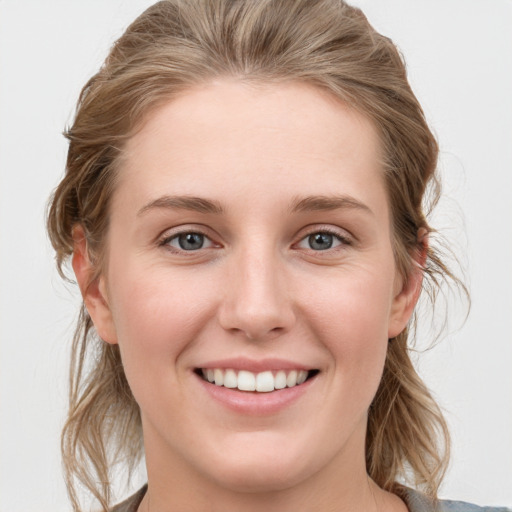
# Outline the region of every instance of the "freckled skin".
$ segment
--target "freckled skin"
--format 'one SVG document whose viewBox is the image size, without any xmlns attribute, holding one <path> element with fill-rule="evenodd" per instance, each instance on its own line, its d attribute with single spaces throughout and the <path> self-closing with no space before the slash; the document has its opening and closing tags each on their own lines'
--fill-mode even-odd
<svg viewBox="0 0 512 512">
<path fill-rule="evenodd" d="M 190 510 L 261 510 L 331 510 L 336 503 L 350 503 L 356 511 L 377 500 L 383 510 L 402 510 L 402 505 L 367 481 L 364 453 L 367 411 L 382 375 L 388 340 L 404 329 L 415 301 L 411 287 L 404 289 L 394 266 L 390 227 L 390 212 L 380 166 L 379 140 L 370 121 L 323 92 L 306 85 L 293 84 L 249 86 L 226 80 L 191 90 L 151 114 L 143 128 L 129 141 L 112 205 L 107 269 L 85 300 L 100 335 L 109 343 L 119 343 L 128 380 L 141 409 L 152 507 L 167 503 Z M 233 357 L 286 359 L 320 370 L 308 391 L 289 407 L 269 416 L 251 417 L 227 410 L 204 393 L 193 370 L 203 362 Z M 145 205 L 164 195 L 204 198 L 222 205 L 223 214 L 159 207 L 139 213 Z M 289 206 L 297 197 L 312 196 L 347 196 L 368 207 L 291 212 Z M 178 233 L 201 232 L 204 246 L 196 251 L 180 249 Z M 330 232 L 333 246 L 325 251 L 310 247 L 310 234 Z"/>
</svg>

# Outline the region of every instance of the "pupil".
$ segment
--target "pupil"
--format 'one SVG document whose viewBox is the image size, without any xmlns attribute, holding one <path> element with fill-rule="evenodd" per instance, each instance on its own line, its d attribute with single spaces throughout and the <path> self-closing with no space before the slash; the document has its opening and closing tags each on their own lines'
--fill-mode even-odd
<svg viewBox="0 0 512 512">
<path fill-rule="evenodd" d="M 309 244 L 312 249 L 317 250 L 325 250 L 331 248 L 333 244 L 333 235 L 326 233 L 317 233 L 309 236 Z"/>
<path fill-rule="evenodd" d="M 179 236 L 179 244 L 181 249 L 186 250 L 192 250 L 199 249 L 203 246 L 204 240 L 204 235 L 197 233 L 187 233 Z"/>
</svg>

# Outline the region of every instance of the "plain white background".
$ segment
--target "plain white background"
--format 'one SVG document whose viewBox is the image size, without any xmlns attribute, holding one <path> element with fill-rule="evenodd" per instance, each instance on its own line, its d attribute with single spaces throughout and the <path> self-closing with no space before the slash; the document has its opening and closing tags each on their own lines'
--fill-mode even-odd
<svg viewBox="0 0 512 512">
<path fill-rule="evenodd" d="M 357 0 L 373 24 L 396 42 L 405 56 L 412 84 L 441 143 L 440 168 L 444 176 L 446 196 L 436 218 L 465 267 L 474 302 L 469 319 L 460 330 L 448 333 L 436 348 L 418 356 L 419 369 L 447 414 L 453 435 L 453 463 L 442 489 L 442 496 L 487 504 L 512 504 L 512 200 L 512 0 Z M 109 47 L 131 20 L 153 1 L 143 0 L 0 0 L 0 485 L 0 512 L 64 511 L 69 509 L 60 470 L 59 432 L 65 413 L 67 385 L 66 366 L 78 298 L 74 286 L 62 284 L 54 269 L 53 258 L 44 230 L 44 208 L 48 196 L 63 174 L 66 147 L 61 132 L 70 121 L 80 88 L 99 66 Z M 450 315 L 453 329 L 461 322 L 461 308 L 454 306 Z"/>
</svg>

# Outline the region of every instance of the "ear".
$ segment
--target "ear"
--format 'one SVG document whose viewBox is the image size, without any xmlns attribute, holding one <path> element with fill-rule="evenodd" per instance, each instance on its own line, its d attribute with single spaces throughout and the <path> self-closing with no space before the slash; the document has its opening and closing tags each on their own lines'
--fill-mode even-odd
<svg viewBox="0 0 512 512">
<path fill-rule="evenodd" d="M 74 248 L 72 260 L 72 265 L 83 299 L 84 303 L 91 318 L 98 334 L 105 342 L 112 344 L 117 344 L 117 337 L 114 323 L 106 292 L 105 278 L 102 274 L 94 279 L 95 268 L 90 260 L 86 237 L 82 226 L 76 225 L 72 232 L 74 244 Z"/>
<path fill-rule="evenodd" d="M 388 327 L 388 339 L 394 338 L 403 331 L 412 315 L 415 306 L 421 293 L 423 277 L 423 271 L 426 261 L 428 246 L 428 236 L 426 228 L 421 228 L 418 232 L 418 243 L 420 248 L 413 254 L 412 269 L 406 283 L 402 278 L 398 278 L 396 295 L 394 296 L 390 314 L 390 319 Z"/>
</svg>

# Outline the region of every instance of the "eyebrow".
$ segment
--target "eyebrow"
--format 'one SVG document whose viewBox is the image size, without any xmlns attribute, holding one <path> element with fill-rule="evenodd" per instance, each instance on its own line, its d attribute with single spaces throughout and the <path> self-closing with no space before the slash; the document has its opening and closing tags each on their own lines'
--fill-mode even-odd
<svg viewBox="0 0 512 512">
<path fill-rule="evenodd" d="M 216 201 L 206 199 L 192 196 L 167 196 L 167 195 L 158 198 L 146 204 L 138 211 L 137 215 L 140 216 L 151 210 L 158 209 L 180 209 L 194 211 L 206 214 L 222 214 L 224 210 L 220 204 Z"/>
<path fill-rule="evenodd" d="M 353 209 L 362 211 L 373 215 L 373 211 L 365 204 L 358 200 L 348 195 L 335 195 L 331 196 L 315 195 L 316 196 L 298 197 L 292 201 L 289 209 L 293 213 L 302 212 L 323 211 L 327 211 L 339 209 Z"/>
<path fill-rule="evenodd" d="M 289 209 L 290 213 L 302 213 L 314 211 L 327 211 L 339 209 L 354 209 L 373 214 L 372 210 L 365 204 L 350 196 L 346 195 L 337 195 L 333 196 L 315 195 L 316 196 L 298 197 L 292 200 Z M 214 214 L 219 215 L 224 213 L 224 209 L 218 201 L 191 196 L 170 196 L 166 195 L 151 201 L 145 205 L 138 211 L 137 215 L 140 216 L 151 210 L 158 209 L 182 209 L 207 214 Z"/>
</svg>

